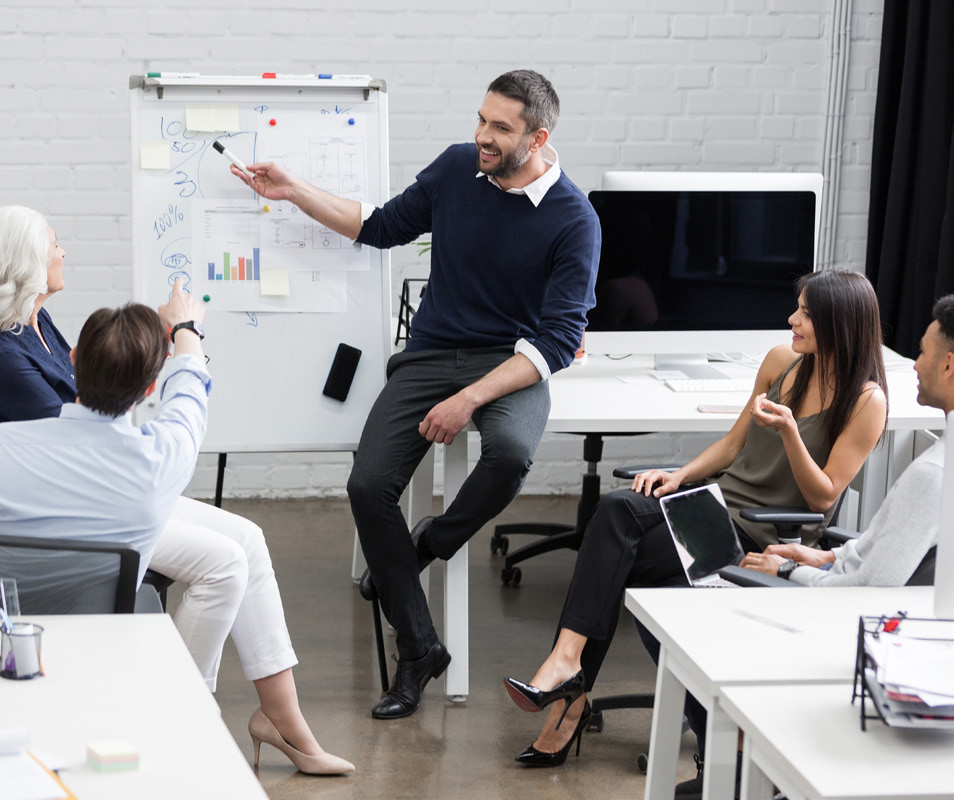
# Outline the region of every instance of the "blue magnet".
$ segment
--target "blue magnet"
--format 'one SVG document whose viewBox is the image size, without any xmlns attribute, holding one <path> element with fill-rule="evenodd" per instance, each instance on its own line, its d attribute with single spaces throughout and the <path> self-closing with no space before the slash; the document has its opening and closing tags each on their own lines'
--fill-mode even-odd
<svg viewBox="0 0 954 800">
<path fill-rule="evenodd" d="M 355 125 L 355 119 L 353 118 L 349 118 L 348 123 L 350 125 Z"/>
</svg>

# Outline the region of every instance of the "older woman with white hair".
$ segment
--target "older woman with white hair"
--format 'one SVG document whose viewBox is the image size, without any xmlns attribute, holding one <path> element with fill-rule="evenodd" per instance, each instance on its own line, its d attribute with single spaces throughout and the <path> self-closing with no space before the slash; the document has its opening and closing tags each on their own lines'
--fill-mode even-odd
<svg viewBox="0 0 954 800">
<path fill-rule="evenodd" d="M 248 722 L 257 766 L 260 744 L 265 741 L 283 752 L 303 773 L 336 774 L 354 771 L 352 764 L 321 749 L 300 710 L 292 669 L 297 661 L 287 630 L 281 598 L 262 529 L 244 518 L 189 498 L 179 498 L 173 517 L 161 534 L 149 567 L 187 586 L 173 620 L 210 688 L 214 691 L 224 640 L 231 633 L 247 678 L 253 682 L 261 704 Z M 22 206 L 0 206 L 0 421 L 33 419 L 59 415 L 62 404 L 77 401 L 69 346 L 42 305 L 50 295 L 63 289 L 64 252 L 42 214 Z"/>
</svg>

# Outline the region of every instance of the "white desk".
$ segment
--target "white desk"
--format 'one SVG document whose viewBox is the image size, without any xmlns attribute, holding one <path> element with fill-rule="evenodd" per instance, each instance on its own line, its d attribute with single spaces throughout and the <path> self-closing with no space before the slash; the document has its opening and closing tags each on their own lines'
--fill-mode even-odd
<svg viewBox="0 0 954 800">
<path fill-rule="evenodd" d="M 588 356 L 584 363 L 574 365 L 554 375 L 550 380 L 551 408 L 546 430 L 552 432 L 591 434 L 727 432 L 738 415 L 701 413 L 697 406 L 708 403 L 743 405 L 750 393 L 676 393 L 649 375 L 651 364 L 648 357 L 611 358 L 604 356 Z M 944 416 L 940 410 L 919 406 L 916 401 L 916 376 L 909 361 L 886 349 L 889 391 L 888 442 L 869 457 L 861 490 L 861 520 L 863 528 L 880 505 L 887 490 L 912 458 L 914 433 L 918 430 L 944 428 Z M 465 700 L 469 690 L 468 590 L 467 585 L 468 548 L 464 546 L 445 568 L 445 626 L 443 640 L 453 658 L 446 674 L 445 692 L 454 700 Z M 449 506 L 468 474 L 467 435 L 459 435 L 451 447 L 444 447 L 444 507 Z M 433 492 L 433 447 L 412 481 L 407 518 L 412 525 L 430 512 Z M 730 377 L 755 377 L 755 369 L 732 364 L 717 365 Z M 365 567 L 356 539 L 353 576 L 359 578 Z M 637 381 L 625 384 L 618 376 L 634 377 Z"/>
<path fill-rule="evenodd" d="M 737 749 L 737 728 L 722 706 L 722 691 L 729 686 L 839 683 L 846 686 L 853 678 L 859 616 L 906 611 L 913 615 L 932 616 L 933 587 L 904 587 L 900 588 L 732 589 L 628 589 L 624 604 L 660 642 L 646 799 L 670 800 L 675 782 L 685 691 L 690 691 L 708 711 L 703 797 L 722 800 L 732 799 Z"/>
<path fill-rule="evenodd" d="M 882 800 L 886 798 L 954 798 L 954 732 L 890 728 L 877 721 L 869 720 L 866 733 L 860 730 L 858 701 L 852 706 L 849 685 L 790 684 L 783 686 L 728 687 L 723 690 L 721 704 L 732 721 L 744 732 L 742 796 L 754 800 L 771 800 L 773 782 L 791 800 L 823 799 L 828 800 Z"/>
<path fill-rule="evenodd" d="M 612 359 L 605 356 L 588 356 L 584 364 L 575 364 L 551 377 L 551 412 L 546 430 L 552 432 L 593 433 L 700 432 L 724 433 L 730 429 L 738 415 L 705 413 L 697 411 L 700 404 L 744 405 L 750 392 L 726 392 L 710 393 L 674 392 L 648 374 L 651 366 L 647 357 L 632 356 L 624 359 Z M 862 475 L 860 521 L 861 529 L 867 525 L 889 488 L 912 459 L 914 432 L 925 429 L 940 430 L 944 428 L 944 414 L 938 409 L 917 405 L 917 381 L 912 362 L 885 348 L 888 384 L 889 408 L 886 443 L 870 455 Z M 731 364 L 717 364 L 718 368 L 730 377 L 755 377 L 754 369 Z M 633 378 L 635 382 L 623 383 L 618 376 Z"/>
<path fill-rule="evenodd" d="M 60 757 L 70 765 L 59 777 L 79 797 L 101 800 L 218 797 L 264 800 L 268 798 L 221 718 L 220 710 L 168 615 L 30 616 L 29 620 L 43 625 L 42 658 L 46 676 L 27 681 L 0 680 L 0 725 L 29 728 L 32 749 Z M 140 764 L 137 771 L 102 774 L 85 765 L 85 746 L 89 740 L 126 739 L 140 750 Z"/>
</svg>

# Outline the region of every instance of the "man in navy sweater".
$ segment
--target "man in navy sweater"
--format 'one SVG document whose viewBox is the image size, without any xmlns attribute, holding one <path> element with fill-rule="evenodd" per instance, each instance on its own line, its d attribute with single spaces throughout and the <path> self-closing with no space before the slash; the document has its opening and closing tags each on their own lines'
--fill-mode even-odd
<svg viewBox="0 0 954 800">
<path fill-rule="evenodd" d="M 582 338 L 587 312 L 595 303 L 594 286 L 601 245 L 598 218 L 582 192 L 562 173 L 555 150 L 547 142 L 559 115 L 559 99 L 548 80 L 535 72 L 518 69 L 492 81 L 478 114 L 475 144 L 451 145 L 401 194 L 379 208 L 330 195 L 270 163 L 251 164 L 252 179 L 233 166 L 232 171 L 265 198 L 290 200 L 322 224 L 363 244 L 384 248 L 408 243 L 425 233 L 432 233 L 431 268 L 427 290 L 412 323 L 407 347 L 388 362 L 387 381 L 366 422 L 347 489 L 370 576 L 388 619 L 397 632 L 398 666 L 389 690 L 373 708 L 372 717 L 386 719 L 404 717 L 417 711 L 426 682 L 442 674 L 451 659 L 433 626 L 418 574 L 434 558 L 449 559 L 474 533 L 506 507 L 517 494 L 529 470 L 549 413 L 548 376 L 570 364 Z M 410 535 L 397 501 L 432 442 L 450 444 L 471 420 L 481 434 L 481 458 L 444 515 L 422 520 Z"/>
</svg>

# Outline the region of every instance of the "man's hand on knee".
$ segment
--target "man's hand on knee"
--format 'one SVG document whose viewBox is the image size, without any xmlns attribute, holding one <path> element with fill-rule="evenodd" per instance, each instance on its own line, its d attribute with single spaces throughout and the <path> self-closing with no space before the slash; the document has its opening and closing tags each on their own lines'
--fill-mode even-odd
<svg viewBox="0 0 954 800">
<path fill-rule="evenodd" d="M 439 443 L 450 445 L 471 419 L 475 406 L 458 393 L 436 405 L 430 410 L 419 426 L 419 433 L 430 442 Z"/>
</svg>

